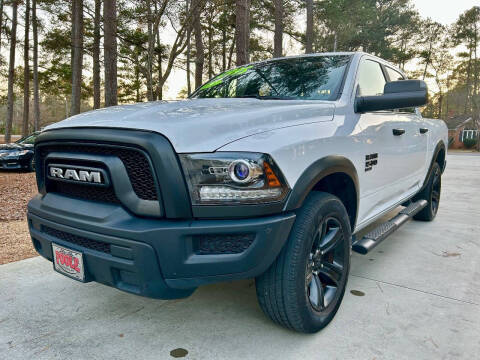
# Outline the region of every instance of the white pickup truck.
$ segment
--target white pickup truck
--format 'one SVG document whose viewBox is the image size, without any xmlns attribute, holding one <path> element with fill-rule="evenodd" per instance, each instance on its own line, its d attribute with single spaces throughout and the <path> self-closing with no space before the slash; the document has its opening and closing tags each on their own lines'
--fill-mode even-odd
<svg viewBox="0 0 480 360">
<path fill-rule="evenodd" d="M 263 61 L 230 70 L 210 80 L 185 101 L 155 102 L 113 107 L 81 114 L 48 127 L 36 141 L 35 159 L 39 194 L 29 202 L 28 215 L 31 237 L 37 251 L 53 263 L 56 271 L 82 282 L 95 281 L 138 295 L 166 299 L 188 297 L 199 285 L 255 277 L 258 299 L 263 311 L 277 323 L 300 332 L 317 332 L 332 320 L 342 301 L 349 273 L 351 249 L 364 255 L 411 218 L 433 221 L 439 206 L 442 174 L 446 164 L 447 129 L 443 121 L 423 119 L 417 108 L 427 103 L 427 87 L 423 81 L 407 80 L 402 72 L 387 62 L 365 53 L 327 53 Z M 362 237 L 355 235 L 365 227 L 399 206 L 404 206 L 397 215 Z"/>
</svg>

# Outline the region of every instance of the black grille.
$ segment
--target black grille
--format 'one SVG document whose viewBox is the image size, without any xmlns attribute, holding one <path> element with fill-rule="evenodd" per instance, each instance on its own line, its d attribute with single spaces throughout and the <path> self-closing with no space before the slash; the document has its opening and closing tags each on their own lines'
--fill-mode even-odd
<svg viewBox="0 0 480 360">
<path fill-rule="evenodd" d="M 196 254 L 203 255 L 230 254 L 238 254 L 247 250 L 253 242 L 255 238 L 255 234 L 235 234 L 233 235 L 223 234 L 217 235 L 197 235 L 193 236 L 194 251 Z"/>
<path fill-rule="evenodd" d="M 154 178 L 150 164 L 144 153 L 138 149 L 104 146 L 98 146 L 81 144 L 75 145 L 62 145 L 48 146 L 41 149 L 42 157 L 45 157 L 48 153 L 56 151 L 74 153 L 83 153 L 103 155 L 110 155 L 118 157 L 124 164 L 134 191 L 139 198 L 145 200 L 158 200 L 158 196 L 156 190 Z"/>
<path fill-rule="evenodd" d="M 93 186 L 85 185 L 81 184 L 69 183 L 58 181 L 53 181 L 49 183 L 48 190 L 50 192 L 60 193 L 69 196 L 82 199 L 108 203 L 120 204 L 120 200 L 116 196 L 112 187 L 104 188 L 106 187 Z"/>
<path fill-rule="evenodd" d="M 51 236 L 76 245 L 98 251 L 110 254 L 111 250 L 110 248 L 110 244 L 90 239 L 72 234 L 55 229 L 51 228 L 47 226 L 42 226 L 42 231 L 46 234 Z"/>
</svg>

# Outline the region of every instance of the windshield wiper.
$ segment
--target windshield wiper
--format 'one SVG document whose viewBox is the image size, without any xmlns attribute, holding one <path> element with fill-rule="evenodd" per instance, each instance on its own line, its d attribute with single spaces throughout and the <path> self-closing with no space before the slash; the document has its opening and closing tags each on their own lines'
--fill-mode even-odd
<svg viewBox="0 0 480 360">
<path fill-rule="evenodd" d="M 261 100 L 292 100 L 295 98 L 283 96 L 270 96 L 252 95 L 241 95 L 239 96 L 235 96 L 235 98 L 255 98 Z"/>
</svg>

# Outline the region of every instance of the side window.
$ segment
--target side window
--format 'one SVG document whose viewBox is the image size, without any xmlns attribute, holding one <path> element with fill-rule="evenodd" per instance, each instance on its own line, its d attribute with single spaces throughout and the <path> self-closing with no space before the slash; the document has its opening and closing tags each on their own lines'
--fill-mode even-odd
<svg viewBox="0 0 480 360">
<path fill-rule="evenodd" d="M 384 87 L 386 83 L 386 80 L 382 70 L 380 64 L 374 61 L 366 60 L 361 63 L 359 70 L 358 82 L 359 86 L 359 96 L 373 96 L 382 95 L 384 91 Z"/>
<path fill-rule="evenodd" d="M 390 80 L 390 81 L 394 81 L 403 80 L 405 79 L 403 75 L 399 72 L 391 68 L 387 67 L 386 68 L 386 69 L 388 76 Z"/>
<path fill-rule="evenodd" d="M 392 81 L 405 80 L 405 77 L 399 72 L 389 67 L 385 67 L 387 73 L 390 81 Z M 395 111 L 398 111 L 404 113 L 416 113 L 416 109 L 413 107 L 409 108 L 403 108 Z"/>
</svg>

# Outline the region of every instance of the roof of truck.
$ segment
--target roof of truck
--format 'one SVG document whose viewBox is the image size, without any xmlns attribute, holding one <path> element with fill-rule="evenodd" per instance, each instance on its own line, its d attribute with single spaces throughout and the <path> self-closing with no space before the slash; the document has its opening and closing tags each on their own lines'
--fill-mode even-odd
<svg viewBox="0 0 480 360">
<path fill-rule="evenodd" d="M 359 51 L 354 52 L 328 52 L 316 53 L 304 54 L 294 55 L 282 57 L 263 60 L 239 66 L 239 67 L 249 65 L 256 64 L 260 64 L 268 62 L 289 59 L 303 58 L 307 57 L 328 56 L 341 55 L 350 56 L 355 55 L 360 56 L 367 55 L 388 64 L 396 68 L 398 67 L 388 61 L 379 57 L 365 52 Z"/>
</svg>

